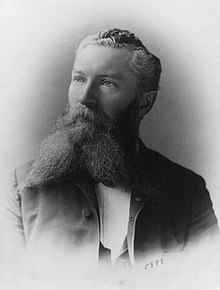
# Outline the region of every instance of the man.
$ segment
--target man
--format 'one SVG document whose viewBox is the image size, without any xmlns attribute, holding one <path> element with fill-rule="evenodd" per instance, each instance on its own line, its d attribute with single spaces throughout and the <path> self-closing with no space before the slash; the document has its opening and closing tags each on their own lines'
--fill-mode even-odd
<svg viewBox="0 0 220 290">
<path fill-rule="evenodd" d="M 7 207 L 12 236 L 17 236 L 21 244 L 31 252 L 39 253 L 47 260 L 47 256 L 77 261 L 77 265 L 107 261 L 113 264 L 122 263 L 133 265 L 155 253 L 182 251 L 191 243 L 212 237 L 218 231 L 217 220 L 214 213 L 211 200 L 203 179 L 191 171 L 176 164 L 154 151 L 147 149 L 139 137 L 139 126 L 142 119 L 151 109 L 156 99 L 161 71 L 161 65 L 159 59 L 148 51 L 135 35 L 125 30 L 109 29 L 90 36 L 83 40 L 76 53 L 69 90 L 68 112 L 60 116 L 50 136 L 45 139 L 35 160 L 15 171 L 14 190 L 9 194 Z"/>
</svg>

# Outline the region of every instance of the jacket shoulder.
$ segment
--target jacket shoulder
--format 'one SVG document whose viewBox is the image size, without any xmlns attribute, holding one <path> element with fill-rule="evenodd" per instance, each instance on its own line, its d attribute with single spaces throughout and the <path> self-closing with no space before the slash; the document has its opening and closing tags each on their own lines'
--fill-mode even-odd
<svg viewBox="0 0 220 290">
<path fill-rule="evenodd" d="M 147 175 L 155 184 L 160 184 L 166 188 L 171 187 L 185 188 L 187 187 L 192 189 L 199 184 L 205 184 L 204 179 L 199 175 L 193 171 L 177 163 L 170 160 L 170 159 L 155 151 L 146 147 L 141 140 L 140 150 L 141 148 L 141 156 L 143 167 Z"/>
</svg>

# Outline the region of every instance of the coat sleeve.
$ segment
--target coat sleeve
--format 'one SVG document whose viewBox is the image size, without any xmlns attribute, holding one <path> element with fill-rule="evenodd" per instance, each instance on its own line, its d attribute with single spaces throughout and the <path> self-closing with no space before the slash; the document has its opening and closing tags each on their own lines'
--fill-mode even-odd
<svg viewBox="0 0 220 290">
<path fill-rule="evenodd" d="M 209 240 L 217 237 L 219 239 L 220 235 L 219 234 L 218 222 L 213 209 L 213 205 L 211 200 L 210 195 L 206 187 L 204 179 L 201 177 L 199 177 L 195 185 L 194 192 L 191 199 L 190 217 L 188 235 L 188 242 L 192 242 L 200 240 L 201 241 Z"/>
<path fill-rule="evenodd" d="M 17 176 L 18 170 L 14 170 L 14 171 L 7 180 L 7 182 L 3 181 L 4 185 L 4 188 L 2 188 L 1 203 L 1 209 L 2 207 L 1 216 L 1 236 L 0 240 L 2 253 L 1 258 L 1 265 L 5 265 L 1 269 L 1 277 L 3 277 L 3 282 L 1 281 L 4 285 L 9 285 L 9 288 L 12 289 L 25 288 L 20 283 L 25 282 L 28 277 L 26 274 L 29 266 L 27 262 L 26 255 L 27 251 L 26 250 L 24 230 L 22 215 L 21 204 L 21 196 L 18 189 L 19 182 Z"/>
<path fill-rule="evenodd" d="M 3 215 L 4 223 L 4 243 L 6 251 L 13 252 L 18 252 L 23 249 L 24 249 L 25 245 L 25 240 L 23 223 L 21 209 L 21 197 L 18 188 L 18 183 L 16 174 L 17 170 L 15 170 L 12 175 L 12 177 L 6 190 L 7 192 L 4 193 L 4 211 L 3 209 L 4 217 Z"/>
</svg>

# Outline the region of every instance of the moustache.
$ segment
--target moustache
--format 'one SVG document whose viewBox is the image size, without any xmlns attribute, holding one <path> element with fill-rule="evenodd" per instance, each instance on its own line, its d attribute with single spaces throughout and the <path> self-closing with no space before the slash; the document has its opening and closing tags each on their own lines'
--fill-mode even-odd
<svg viewBox="0 0 220 290">
<path fill-rule="evenodd" d="M 81 106 L 77 106 L 73 108 L 72 108 L 60 115 L 60 116 L 57 121 L 55 126 L 55 130 L 59 130 L 71 128 L 84 127 L 92 126 L 92 127 L 97 129 L 98 130 L 104 130 L 110 127 L 113 123 L 111 119 L 105 114 L 102 112 L 98 112 L 97 110 L 88 108 L 89 107 Z"/>
</svg>

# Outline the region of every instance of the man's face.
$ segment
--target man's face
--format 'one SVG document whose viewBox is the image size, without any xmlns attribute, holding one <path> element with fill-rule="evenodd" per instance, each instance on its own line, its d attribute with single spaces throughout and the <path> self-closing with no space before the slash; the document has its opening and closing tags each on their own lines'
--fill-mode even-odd
<svg viewBox="0 0 220 290">
<path fill-rule="evenodd" d="M 73 67 L 72 80 L 69 89 L 69 103 L 70 109 L 79 106 L 79 107 L 83 105 L 91 109 L 95 109 L 99 112 L 105 113 L 108 117 L 112 118 L 124 111 L 136 94 L 137 88 L 137 82 L 136 78 L 129 68 L 128 64 L 128 60 L 131 56 L 131 52 L 124 48 L 117 48 L 101 46 L 89 45 L 78 54 Z"/>
</svg>

